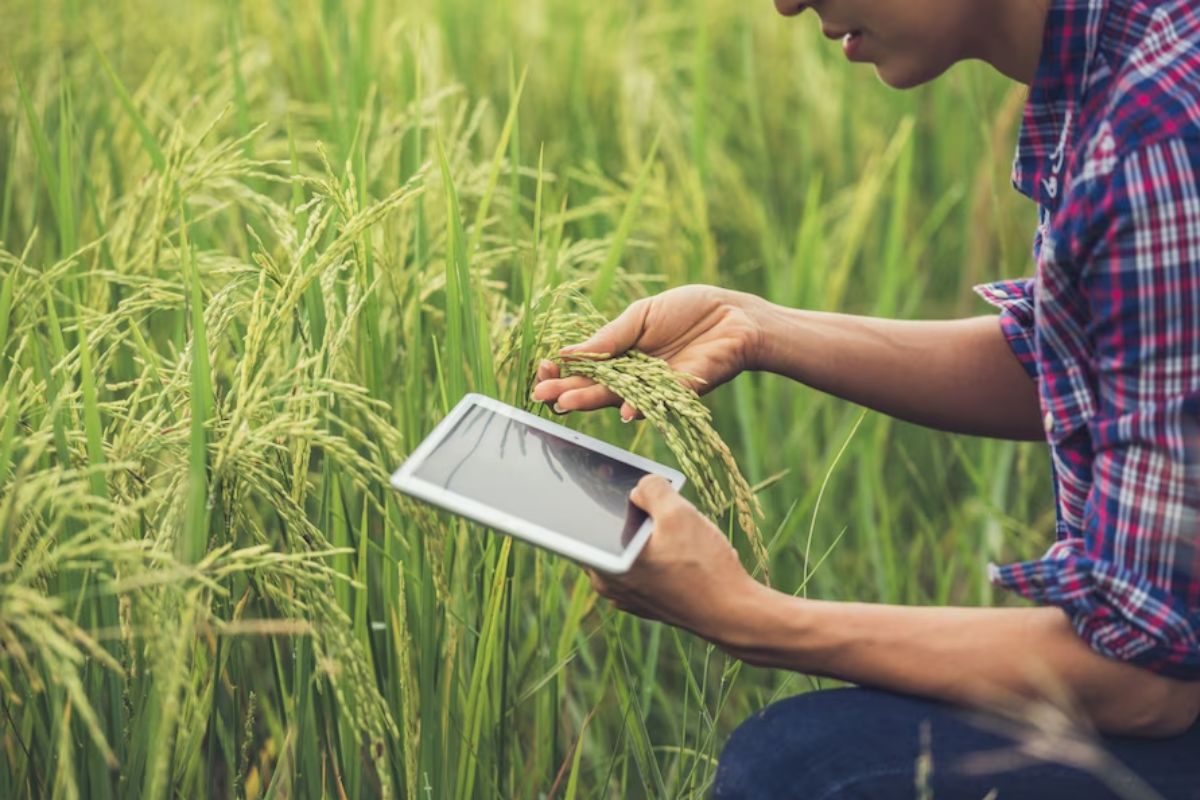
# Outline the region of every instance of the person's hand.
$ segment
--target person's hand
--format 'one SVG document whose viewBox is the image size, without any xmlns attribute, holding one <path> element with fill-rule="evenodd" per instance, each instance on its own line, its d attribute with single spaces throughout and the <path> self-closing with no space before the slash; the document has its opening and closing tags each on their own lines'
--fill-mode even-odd
<svg viewBox="0 0 1200 800">
<path fill-rule="evenodd" d="M 689 386 L 699 394 L 708 392 L 752 366 L 759 345 L 760 329 L 753 312 L 759 297 L 707 285 L 688 285 L 637 301 L 584 342 L 564 348 L 560 354 L 585 353 L 604 353 L 616 357 L 632 349 L 663 359 L 674 369 L 695 376 L 700 381 L 689 381 Z M 639 415 L 636 409 L 608 389 L 583 376 L 561 377 L 558 364 L 544 359 L 537 370 L 532 400 L 552 405 L 558 414 L 576 410 L 590 410 L 619 405 L 622 419 L 628 421 Z"/>
<path fill-rule="evenodd" d="M 661 476 L 648 475 L 642 478 L 630 494 L 633 503 L 647 512 L 653 521 L 653 531 L 638 558 L 626 574 L 615 575 L 586 570 L 596 591 L 613 602 L 618 609 L 686 629 L 727 648 L 737 640 L 753 609 L 770 590 L 753 579 L 743 567 L 735 550 L 716 525 L 698 511 Z"/>
</svg>

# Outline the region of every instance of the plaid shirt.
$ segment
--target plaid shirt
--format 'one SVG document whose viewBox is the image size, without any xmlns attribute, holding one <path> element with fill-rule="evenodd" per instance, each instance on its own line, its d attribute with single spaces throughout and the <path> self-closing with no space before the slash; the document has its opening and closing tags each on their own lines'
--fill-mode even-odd
<svg viewBox="0 0 1200 800">
<path fill-rule="evenodd" d="M 975 287 L 986 300 L 1002 308 L 1001 325 L 1016 356 L 1037 383 L 1055 477 L 1057 540 L 1042 560 L 992 567 L 992 581 L 1035 601 L 1064 608 L 1079 635 L 1097 652 L 1177 677 L 1200 679 L 1200 198 L 1200 13 L 1193 0 L 1053 0 L 1047 21 L 1041 59 L 1025 110 L 1013 172 L 1014 187 L 1039 203 L 1039 226 L 1033 243 L 1037 277 Z"/>
</svg>

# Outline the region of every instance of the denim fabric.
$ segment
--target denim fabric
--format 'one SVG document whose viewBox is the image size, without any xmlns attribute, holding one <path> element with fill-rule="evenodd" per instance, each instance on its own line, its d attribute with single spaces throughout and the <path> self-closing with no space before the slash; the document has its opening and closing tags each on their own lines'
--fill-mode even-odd
<svg viewBox="0 0 1200 800">
<path fill-rule="evenodd" d="M 928 721 L 932 773 L 924 783 L 934 800 L 984 800 L 995 790 L 995 800 L 1097 800 L 1142 797 L 1132 785 L 1108 786 L 1091 775 L 1065 765 L 1041 762 L 1011 770 L 980 775 L 967 773 L 960 762 L 970 754 L 1014 748 L 1014 739 L 982 726 L 958 708 L 918 698 L 868 689 L 833 689 L 796 696 L 774 704 L 744 721 L 731 737 L 719 762 L 713 800 L 899 800 L 930 796 L 918 794 L 916 777 L 922 721 Z M 1166 739 L 1102 737 L 1103 748 L 1112 756 L 1166 800 L 1200 800 L 1200 727 L 1199 723 L 1184 735 Z"/>
</svg>

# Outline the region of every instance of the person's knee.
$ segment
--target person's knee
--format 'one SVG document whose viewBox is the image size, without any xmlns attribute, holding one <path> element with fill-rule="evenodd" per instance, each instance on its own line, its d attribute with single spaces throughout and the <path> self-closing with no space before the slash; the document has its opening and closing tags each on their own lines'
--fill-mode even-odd
<svg viewBox="0 0 1200 800">
<path fill-rule="evenodd" d="M 744 720 L 732 734 L 724 747 L 718 764 L 713 791 L 713 800 L 748 800 L 756 796 L 762 796 L 760 777 L 771 768 L 769 762 L 776 750 L 770 746 L 770 730 L 774 724 L 769 718 L 770 706 L 753 714 Z"/>
<path fill-rule="evenodd" d="M 862 722 L 859 709 L 867 699 L 860 690 L 830 690 L 802 694 L 776 703 L 748 717 L 733 733 L 726 745 L 719 762 L 713 793 L 714 800 L 743 800 L 786 797 L 820 798 L 838 783 L 843 755 L 854 751 L 856 733 Z"/>
</svg>

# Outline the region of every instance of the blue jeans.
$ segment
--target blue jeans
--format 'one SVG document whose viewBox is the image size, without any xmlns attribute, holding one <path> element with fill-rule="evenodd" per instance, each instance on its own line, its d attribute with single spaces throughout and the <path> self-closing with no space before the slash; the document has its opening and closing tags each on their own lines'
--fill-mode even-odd
<svg viewBox="0 0 1200 800">
<path fill-rule="evenodd" d="M 1061 764 L 1038 762 L 1014 769 L 975 775 L 962 768 L 961 759 L 975 753 L 1014 748 L 1014 739 L 978 726 L 955 707 L 919 698 L 868 689 L 837 689 L 807 693 L 778 702 L 748 718 L 732 735 L 719 762 L 713 800 L 787 799 L 806 800 L 911 800 L 919 796 L 916 778 L 918 758 L 924 753 L 932 759 L 932 770 L 924 784 L 934 800 L 982 800 L 997 789 L 996 800 L 1094 800 L 1143 796 L 1117 791 L 1089 774 Z M 1103 736 L 1103 748 L 1165 800 L 1200 800 L 1200 727 L 1199 723 L 1181 736 L 1165 739 Z M 927 720 L 928 748 L 921 747 L 922 722 Z"/>
</svg>

